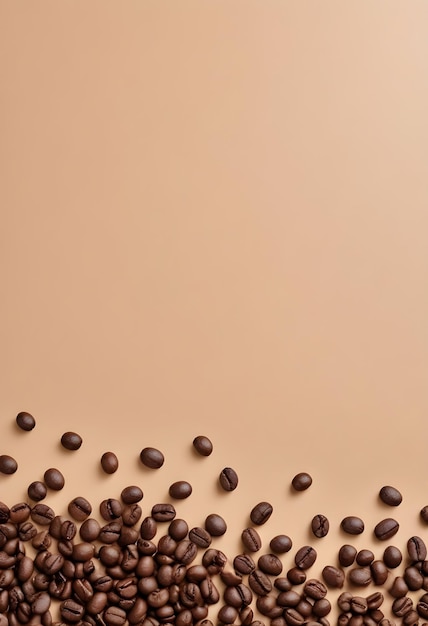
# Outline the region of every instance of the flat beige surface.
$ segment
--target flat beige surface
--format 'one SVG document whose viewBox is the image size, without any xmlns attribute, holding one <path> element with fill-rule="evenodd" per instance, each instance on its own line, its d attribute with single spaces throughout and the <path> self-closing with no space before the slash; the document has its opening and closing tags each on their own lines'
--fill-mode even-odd
<svg viewBox="0 0 428 626">
<path fill-rule="evenodd" d="M 428 535 L 419 522 L 419 509 L 427 503 L 426 474 L 428 339 L 428 121 L 428 6 L 427 2 L 235 1 L 25 2 L 21 0 L 0 5 L 1 146 L 0 150 L 1 272 L 0 377 L 1 453 L 13 454 L 20 466 L 16 475 L 0 478 L 0 499 L 10 504 L 25 499 L 27 485 L 52 465 L 62 469 L 67 487 L 45 500 L 60 513 L 72 497 L 83 494 L 95 504 L 105 497 L 117 497 L 124 486 L 137 483 L 143 488 L 145 515 L 156 501 L 164 501 L 172 481 L 185 478 L 193 484 L 193 496 L 177 505 L 180 516 L 198 526 L 211 511 L 221 513 L 228 522 L 228 533 L 214 543 L 231 557 L 242 549 L 239 536 L 252 506 L 260 500 L 270 500 L 275 512 L 261 531 L 265 545 L 279 531 L 291 535 L 296 548 L 311 541 L 320 555 L 312 573 L 335 561 L 338 546 L 348 539 L 338 531 L 341 518 L 352 513 L 364 518 L 367 531 L 353 542 L 358 548 L 371 546 L 379 558 L 385 545 L 373 541 L 372 527 L 392 512 L 376 500 L 380 486 L 391 483 L 403 492 L 403 504 L 392 513 L 402 525 L 393 543 L 402 547 L 411 534 Z M 167 462 L 159 472 L 145 471 L 138 460 L 140 450 L 150 444 L 163 450 Z M 241 477 L 237 491 L 228 494 L 218 491 L 217 475 L 224 466 L 233 466 Z M 310 519 L 319 512 L 330 517 L 331 531 L 319 541 L 308 535 Z M 114 476 L 100 475 L 98 458 L 108 449 L 116 451 L 121 466 Z M 65 430 L 79 431 L 85 442 L 77 453 L 64 453 L 58 440 Z M 289 492 L 291 477 L 306 469 L 314 478 L 311 490 L 297 496 Z M 197 434 L 209 435 L 215 446 L 211 458 L 191 455 L 191 442 Z M 13 421 L 20 410 L 33 412 L 38 427 L 30 433 L 18 432 Z M 291 566 L 291 553 L 284 558 L 285 569 Z"/>
</svg>

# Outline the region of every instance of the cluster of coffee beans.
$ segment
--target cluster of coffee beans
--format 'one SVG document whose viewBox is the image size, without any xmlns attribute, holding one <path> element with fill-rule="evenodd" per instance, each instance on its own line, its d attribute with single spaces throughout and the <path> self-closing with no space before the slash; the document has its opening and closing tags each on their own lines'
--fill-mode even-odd
<svg viewBox="0 0 428 626">
<path fill-rule="evenodd" d="M 66 483 L 59 469 L 49 467 L 42 480 L 31 483 L 26 491 L 33 504 L 19 502 L 10 507 L 0 501 L 0 626 L 26 624 L 75 624 L 79 626 L 210 626 L 214 624 L 252 626 L 329 626 L 332 616 L 340 626 L 391 626 L 395 622 L 411 626 L 428 620 L 428 567 L 427 550 L 423 539 L 415 535 L 408 539 L 405 554 L 396 546 L 388 544 L 377 559 L 371 549 L 356 549 L 350 542 L 342 545 L 331 563 L 324 566 L 318 579 L 309 573 L 319 557 L 314 546 L 305 545 L 293 550 L 293 540 L 286 534 L 274 535 L 265 551 L 259 529 L 273 514 L 272 503 L 260 501 L 248 512 L 251 525 L 241 531 L 242 552 L 231 557 L 212 545 L 213 538 L 225 535 L 227 524 L 220 514 L 210 513 L 201 526 L 191 527 L 179 516 L 173 503 L 158 502 L 144 515 L 140 504 L 144 494 L 138 485 L 125 486 L 119 496 L 102 500 L 96 508 L 83 496 L 74 497 L 68 504 L 67 514 L 56 514 L 49 505 L 42 503 L 49 489 L 60 490 Z M 387 516 L 376 524 L 372 533 L 378 542 L 388 541 L 398 532 L 399 523 Z M 147 447 L 140 451 L 140 462 L 151 470 L 160 469 L 166 460 L 157 448 Z M 351 514 L 340 521 L 339 528 L 350 536 L 361 535 L 365 529 L 364 520 Z M 217 476 L 220 487 L 229 492 L 237 489 L 239 478 L 234 468 L 224 467 Z M 316 514 L 308 526 L 317 541 L 330 532 L 330 522 L 324 514 Z M 379 492 L 380 501 L 392 508 L 402 503 L 401 493 L 393 486 L 383 486 Z M 192 486 L 186 481 L 175 481 L 168 488 L 170 499 L 181 500 L 192 495 Z M 63 449 L 74 451 L 81 447 L 83 440 L 79 434 L 67 430 L 60 439 Z M 214 449 L 209 437 L 198 435 L 192 442 L 197 455 L 209 456 Z M 118 471 L 119 461 L 114 452 L 108 451 L 101 456 L 100 466 L 106 474 Z M 291 487 L 296 492 L 306 491 L 312 485 L 312 476 L 301 471 L 292 478 Z M 36 426 L 32 414 L 21 412 L 15 420 L 19 428 L 29 432 Z M 11 456 L 1 455 L 0 471 L 8 475 L 17 471 L 17 463 Z M 420 519 L 428 524 L 428 505 L 420 510 Z M 361 591 L 371 585 L 380 589 L 366 594 Z M 336 590 L 340 595 L 332 602 Z"/>
</svg>

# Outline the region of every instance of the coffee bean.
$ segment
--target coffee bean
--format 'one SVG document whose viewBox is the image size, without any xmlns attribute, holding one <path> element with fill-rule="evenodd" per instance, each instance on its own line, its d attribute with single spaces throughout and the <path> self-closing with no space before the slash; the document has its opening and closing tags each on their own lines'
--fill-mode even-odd
<svg viewBox="0 0 428 626">
<path fill-rule="evenodd" d="M 77 521 L 84 521 L 92 512 L 92 506 L 86 498 L 78 496 L 71 500 L 68 506 L 68 511 L 71 516 Z"/>
<path fill-rule="evenodd" d="M 19 413 L 16 417 L 16 423 L 19 428 L 25 431 L 30 431 L 35 428 L 36 423 L 35 418 L 29 413 L 24 411 Z"/>
<path fill-rule="evenodd" d="M 68 450 L 74 451 L 79 449 L 82 444 L 82 437 L 77 433 L 70 431 L 66 431 L 61 437 L 61 442 L 62 446 Z"/>
<path fill-rule="evenodd" d="M 420 517 L 423 522 L 428 523 L 428 505 L 425 505 L 420 511 Z"/>
<path fill-rule="evenodd" d="M 364 523 L 362 519 L 356 516 L 348 516 L 343 518 L 341 522 L 341 527 L 343 531 L 349 534 L 356 535 L 361 534 L 364 530 Z"/>
<path fill-rule="evenodd" d="M 402 576 L 397 576 L 394 580 L 392 586 L 387 590 L 392 597 L 397 598 L 406 596 L 409 590 L 407 584 Z"/>
<path fill-rule="evenodd" d="M 357 549 L 353 546 L 349 544 L 343 544 L 340 549 L 338 555 L 339 564 L 343 567 L 347 567 L 353 564 L 355 560 L 357 553 Z"/>
<path fill-rule="evenodd" d="M 236 608 L 231 606 L 225 605 L 220 608 L 217 616 L 220 623 L 228 625 L 229 624 L 233 624 L 236 620 L 238 616 L 238 612 Z"/>
<path fill-rule="evenodd" d="M 209 438 L 200 434 L 199 436 L 195 437 L 193 441 L 193 447 L 200 455 L 204 456 L 208 456 L 212 453 L 213 449 L 213 445 Z"/>
<path fill-rule="evenodd" d="M 400 492 L 395 488 L 391 486 L 383 486 L 379 492 L 379 496 L 382 502 L 390 506 L 397 506 L 401 504 L 402 500 L 402 496 Z"/>
<path fill-rule="evenodd" d="M 391 518 L 386 518 L 381 521 L 376 525 L 374 529 L 374 533 L 377 539 L 382 540 L 386 540 L 390 538 L 396 534 L 399 528 L 399 525 L 397 521 Z"/>
<path fill-rule="evenodd" d="M 393 601 L 392 606 L 392 612 L 398 617 L 403 617 L 407 613 L 413 609 L 413 602 L 411 598 L 407 596 L 397 598 Z"/>
<path fill-rule="evenodd" d="M 110 451 L 107 451 L 102 454 L 100 461 L 100 464 L 103 471 L 107 474 L 112 474 L 116 472 L 119 466 L 119 462 L 117 457 L 115 453 Z"/>
<path fill-rule="evenodd" d="M 250 513 L 250 518 L 252 523 L 257 525 L 261 525 L 265 523 L 270 517 L 273 511 L 273 508 L 271 504 L 267 502 L 260 502 L 254 506 Z"/>
<path fill-rule="evenodd" d="M 4 474 L 9 475 L 13 474 L 17 471 L 18 465 L 15 459 L 9 455 L 4 454 L 0 456 L 0 472 Z"/>
<path fill-rule="evenodd" d="M 402 560 L 402 554 L 400 550 L 396 547 L 391 545 L 385 548 L 383 555 L 383 560 L 385 564 L 389 569 L 393 569 L 397 567 L 401 564 Z"/>
<path fill-rule="evenodd" d="M 291 482 L 292 487 L 297 491 L 303 491 L 307 489 L 311 486 L 312 482 L 312 477 L 308 473 L 304 472 L 300 472 L 294 476 Z"/>
<path fill-rule="evenodd" d="M 204 548 L 204 549 L 208 548 L 212 541 L 211 536 L 204 528 L 200 527 L 193 527 L 189 532 L 189 539 L 195 544 L 199 547 Z"/>
<path fill-rule="evenodd" d="M 171 521 L 175 518 L 176 514 L 175 508 L 172 504 L 166 503 L 160 503 L 152 506 L 151 514 L 152 518 L 156 521 L 163 522 Z"/>
<path fill-rule="evenodd" d="M 271 550 L 276 553 L 280 554 L 287 553 L 291 549 L 292 545 L 292 541 L 289 536 L 282 534 L 273 537 L 269 544 Z"/>
<path fill-rule="evenodd" d="M 256 568 L 255 562 L 250 555 L 246 554 L 241 554 L 234 557 L 233 566 L 235 571 L 243 575 L 247 575 Z"/>
<path fill-rule="evenodd" d="M 281 574 L 283 567 L 281 560 L 273 554 L 266 553 L 260 556 L 257 563 L 257 567 L 262 571 L 267 574 L 273 576 L 278 576 Z"/>
<path fill-rule="evenodd" d="M 114 498 L 108 498 L 101 501 L 99 508 L 100 513 L 103 519 L 107 521 L 112 521 L 120 518 L 123 510 L 123 506 L 121 502 Z"/>
<path fill-rule="evenodd" d="M 239 609 L 249 605 L 251 603 L 253 596 L 251 589 L 247 585 L 240 583 L 235 586 L 230 586 L 225 589 L 223 597 L 224 601 L 229 605 Z"/>
<path fill-rule="evenodd" d="M 146 447 L 140 451 L 140 459 L 143 464 L 147 467 L 153 469 L 158 469 L 163 466 L 164 462 L 164 457 L 163 453 L 159 450 L 153 447 Z"/>
<path fill-rule="evenodd" d="M 63 474 L 59 470 L 55 468 L 48 468 L 44 473 L 44 481 L 47 487 L 50 489 L 57 491 L 61 490 L 64 487 L 65 481 Z"/>
<path fill-rule="evenodd" d="M 315 600 L 318 600 L 325 597 L 327 594 L 327 589 L 325 585 L 320 581 L 316 579 L 309 579 L 304 586 L 304 591 L 305 595 Z"/>
<path fill-rule="evenodd" d="M 387 568 L 385 564 L 382 560 L 374 560 L 370 565 L 370 569 L 373 582 L 376 585 L 383 585 L 386 581 L 389 573 Z"/>
<path fill-rule="evenodd" d="M 261 549 L 262 543 L 261 538 L 258 532 L 254 528 L 250 527 L 242 530 L 241 536 L 242 542 L 245 548 L 250 552 L 256 552 Z"/>
<path fill-rule="evenodd" d="M 373 562 L 375 557 L 374 553 L 370 550 L 366 549 L 361 549 L 357 554 L 356 559 L 356 563 L 361 566 L 364 566 L 369 565 Z"/>
<path fill-rule="evenodd" d="M 46 485 L 40 481 L 34 481 L 27 487 L 27 493 L 30 499 L 34 500 L 34 501 L 38 502 L 42 500 L 46 497 L 47 491 Z"/>
<path fill-rule="evenodd" d="M 131 485 L 124 488 L 121 493 L 121 499 L 123 503 L 127 505 L 139 503 L 143 498 L 143 492 L 139 486 Z M 121 515 L 123 512 L 123 506 L 121 509 Z"/>
<path fill-rule="evenodd" d="M 261 596 L 268 594 L 272 589 L 272 584 L 268 576 L 258 568 L 254 568 L 248 576 L 248 583 L 252 591 L 258 595 Z"/>
<path fill-rule="evenodd" d="M 369 585 L 372 581 L 371 571 L 369 567 L 355 567 L 350 570 L 348 574 L 348 579 L 350 583 L 356 586 L 365 586 Z"/>
<path fill-rule="evenodd" d="M 176 518 L 171 521 L 168 527 L 168 532 L 171 537 L 178 542 L 186 538 L 188 534 L 189 528 L 187 523 L 184 519 Z"/>
<path fill-rule="evenodd" d="M 312 532 L 316 537 L 320 538 L 324 537 L 328 534 L 329 530 L 329 521 L 325 515 L 319 514 L 314 516 L 311 523 L 311 528 Z"/>
<path fill-rule="evenodd" d="M 221 516 L 217 514 L 211 514 L 206 517 L 204 524 L 205 530 L 213 537 L 221 536 L 225 534 L 227 527 L 225 520 Z"/>
<path fill-rule="evenodd" d="M 101 528 L 99 523 L 96 519 L 92 518 L 88 518 L 83 521 L 80 527 L 79 532 L 80 536 L 83 541 L 92 542 L 97 540 L 99 535 L 100 529 Z"/>
<path fill-rule="evenodd" d="M 293 608 L 290 608 L 285 610 L 284 615 L 286 623 L 290 626 L 299 626 L 304 624 L 305 623 L 305 619 L 297 610 Z"/>
<path fill-rule="evenodd" d="M 424 581 L 424 577 L 417 567 L 413 566 L 409 566 L 404 569 L 403 577 L 410 591 L 416 591 L 422 588 Z"/>
<path fill-rule="evenodd" d="M 238 476 L 235 470 L 229 467 L 225 467 L 221 472 L 219 476 L 219 482 L 221 487 L 226 491 L 232 491 L 236 489 L 238 485 Z"/>
<path fill-rule="evenodd" d="M 37 504 L 32 507 L 30 515 L 33 521 L 38 524 L 43 525 L 47 525 L 51 523 L 55 516 L 55 514 L 51 507 L 45 504 Z"/>
<path fill-rule="evenodd" d="M 297 566 L 296 566 L 289 569 L 286 574 L 287 578 L 292 585 L 299 585 L 303 584 L 306 580 L 307 576 L 304 570 Z"/>
<path fill-rule="evenodd" d="M 408 539 L 407 544 L 407 549 L 409 557 L 413 562 L 422 561 L 426 560 L 427 554 L 427 550 L 426 546 L 424 542 L 419 536 L 413 536 Z"/>
<path fill-rule="evenodd" d="M 295 563 L 298 568 L 305 570 L 312 566 L 315 561 L 317 557 L 317 552 L 313 547 L 309 546 L 302 546 L 297 552 L 295 556 Z"/>
<path fill-rule="evenodd" d="M 184 480 L 180 480 L 175 482 L 170 485 L 169 490 L 169 494 L 171 498 L 178 499 L 185 499 L 191 495 L 192 491 L 192 487 L 190 483 Z"/>
<path fill-rule="evenodd" d="M 324 581 L 329 587 L 334 588 L 342 588 L 344 584 L 345 579 L 345 575 L 343 570 L 334 566 L 328 565 L 323 568 L 322 573 L 322 577 Z"/>
</svg>

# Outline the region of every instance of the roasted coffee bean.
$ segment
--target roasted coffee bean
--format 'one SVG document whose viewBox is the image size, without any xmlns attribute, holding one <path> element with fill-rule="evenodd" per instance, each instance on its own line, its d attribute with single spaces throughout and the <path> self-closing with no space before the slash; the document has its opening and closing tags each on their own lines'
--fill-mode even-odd
<svg viewBox="0 0 428 626">
<path fill-rule="evenodd" d="M 238 617 L 238 613 L 237 609 L 231 606 L 225 605 L 220 608 L 217 616 L 220 623 L 227 624 L 233 624 Z"/>
<path fill-rule="evenodd" d="M 292 545 L 292 541 L 289 536 L 282 534 L 273 537 L 270 541 L 269 546 L 272 551 L 279 554 L 287 553 L 291 549 Z"/>
<path fill-rule="evenodd" d="M 9 475 L 14 474 L 17 470 L 18 466 L 17 462 L 14 458 L 9 455 L 4 454 L 0 456 L 0 472 Z"/>
<path fill-rule="evenodd" d="M 369 567 L 355 567 L 350 570 L 348 574 L 348 579 L 350 583 L 356 586 L 365 586 L 369 585 L 372 581 L 371 571 Z"/>
<path fill-rule="evenodd" d="M 229 467 L 224 467 L 219 476 L 219 483 L 223 490 L 230 492 L 236 489 L 238 485 L 239 480 L 238 479 L 238 475 L 234 469 Z"/>
<path fill-rule="evenodd" d="M 274 580 L 274 587 L 280 591 L 280 592 L 284 591 L 288 591 L 292 589 L 292 585 L 288 579 L 287 577 L 279 577 Z"/>
<path fill-rule="evenodd" d="M 164 457 L 163 453 L 159 450 L 153 447 L 146 447 L 140 451 L 140 459 L 143 465 L 149 468 L 154 469 L 158 469 L 163 466 L 164 462 Z"/>
<path fill-rule="evenodd" d="M 241 583 L 243 579 L 242 575 L 236 572 L 232 571 L 227 571 L 223 569 L 220 573 L 220 578 L 225 585 L 231 587 L 235 586 Z"/>
<path fill-rule="evenodd" d="M 278 576 L 281 574 L 283 567 L 281 560 L 273 554 L 268 553 L 259 557 L 257 564 L 258 568 L 265 573 L 272 576 Z"/>
<path fill-rule="evenodd" d="M 423 522 L 428 523 L 428 505 L 425 505 L 420 511 L 420 517 Z"/>
<path fill-rule="evenodd" d="M 329 587 L 334 588 L 342 588 L 344 584 L 345 578 L 345 574 L 343 569 L 332 566 L 325 566 L 322 571 L 322 577 L 324 581 Z"/>
<path fill-rule="evenodd" d="M 180 518 L 174 518 L 170 523 L 168 527 L 168 534 L 177 542 L 182 540 L 186 538 L 188 534 L 189 529 L 188 525 L 186 521 Z"/>
<path fill-rule="evenodd" d="M 408 539 L 407 544 L 407 549 L 409 557 L 413 562 L 422 561 L 426 560 L 427 554 L 427 550 L 426 546 L 424 542 L 419 536 L 413 536 Z"/>
<path fill-rule="evenodd" d="M 405 568 L 403 575 L 403 577 L 410 591 L 415 591 L 421 589 L 424 583 L 424 578 L 420 571 L 414 566 L 410 566 Z"/>
<path fill-rule="evenodd" d="M 32 507 L 30 515 L 33 521 L 34 522 L 41 525 L 49 525 L 54 518 L 55 514 L 52 508 L 45 504 L 37 504 Z"/>
<path fill-rule="evenodd" d="M 383 560 L 385 564 L 389 569 L 393 569 L 397 567 L 401 564 L 402 560 L 402 554 L 400 550 L 396 547 L 391 545 L 385 548 L 383 555 Z"/>
<path fill-rule="evenodd" d="M 114 498 L 109 498 L 102 500 L 99 507 L 99 511 L 103 519 L 107 521 L 112 521 L 120 518 L 123 510 L 123 506 L 121 502 Z"/>
<path fill-rule="evenodd" d="M 402 620 L 404 626 L 414 626 L 419 624 L 419 617 L 418 612 L 414 609 L 410 610 L 412 611 L 407 612 L 404 616 Z"/>
<path fill-rule="evenodd" d="M 150 540 L 154 538 L 157 532 L 157 522 L 150 516 L 146 516 L 141 523 L 140 526 L 139 532 L 142 539 Z"/>
<path fill-rule="evenodd" d="M 74 432 L 69 431 L 64 433 L 61 437 L 61 445 L 68 450 L 74 451 L 79 449 L 81 446 L 83 441 L 81 436 Z"/>
<path fill-rule="evenodd" d="M 189 532 L 189 539 L 195 544 L 200 547 L 205 549 L 209 547 L 212 541 L 211 536 L 204 528 L 200 527 L 193 527 Z"/>
<path fill-rule="evenodd" d="M 349 534 L 356 535 L 361 534 L 364 530 L 364 523 L 362 519 L 356 516 L 348 516 L 343 518 L 341 522 L 341 527 L 343 531 Z"/>
<path fill-rule="evenodd" d="M 370 569 L 373 582 L 376 585 L 383 585 L 386 581 L 389 573 L 387 568 L 385 564 L 382 560 L 374 560 L 370 565 Z"/>
<path fill-rule="evenodd" d="M 90 560 L 94 557 L 95 553 L 95 549 L 94 545 L 88 542 L 81 542 L 73 544 L 72 555 L 72 559 L 76 562 L 86 562 Z"/>
<path fill-rule="evenodd" d="M 151 512 L 152 517 L 155 521 L 164 522 L 172 521 L 176 516 L 176 512 L 175 508 L 172 504 L 166 503 L 161 503 L 153 506 Z"/>
<path fill-rule="evenodd" d="M 305 619 L 297 610 L 293 608 L 290 608 L 285 610 L 284 615 L 286 622 L 289 626 L 299 626 L 304 624 L 305 623 Z"/>
<path fill-rule="evenodd" d="M 24 542 L 32 540 L 37 534 L 37 528 L 30 522 L 23 522 L 19 527 L 19 538 Z"/>
<path fill-rule="evenodd" d="M 220 515 L 216 514 L 209 514 L 206 518 L 204 524 L 205 530 L 213 537 L 221 536 L 225 534 L 227 527 L 225 520 Z"/>
<path fill-rule="evenodd" d="M 299 585 L 303 584 L 306 580 L 307 576 L 304 570 L 296 566 L 289 569 L 286 574 L 287 578 L 292 585 Z"/>
<path fill-rule="evenodd" d="M 395 488 L 391 486 L 383 486 L 379 492 L 379 496 L 382 502 L 390 506 L 397 506 L 401 504 L 402 500 L 402 496 L 400 492 Z"/>
<path fill-rule="evenodd" d="M 121 525 L 118 521 L 113 521 L 101 527 L 99 532 L 98 539 L 102 542 L 106 544 L 111 544 L 117 542 L 120 536 L 121 530 Z"/>
<path fill-rule="evenodd" d="M 350 611 L 352 596 L 353 598 L 353 594 L 348 591 L 345 591 L 340 594 L 337 600 L 337 604 L 341 611 L 345 612 L 349 612 Z"/>
<path fill-rule="evenodd" d="M 326 598 L 320 598 L 314 602 L 312 609 L 314 615 L 318 618 L 324 617 L 330 613 L 331 609 L 331 605 L 330 601 Z"/>
<path fill-rule="evenodd" d="M 77 521 L 83 521 L 91 515 L 92 511 L 92 507 L 88 500 L 83 497 L 79 496 L 72 499 L 68 505 L 68 511 L 71 516 Z"/>
<path fill-rule="evenodd" d="M 175 499 L 186 499 L 191 495 L 192 491 L 192 487 L 190 483 L 184 480 L 180 480 L 175 482 L 171 484 L 168 491 L 170 496 Z"/>
<path fill-rule="evenodd" d="M 272 505 L 270 503 L 261 501 L 254 506 L 250 513 L 250 519 L 253 524 L 260 525 L 264 524 L 270 517 L 272 515 L 273 509 Z"/>
<path fill-rule="evenodd" d="M 19 428 L 25 431 L 29 431 L 33 430 L 36 424 L 35 418 L 29 412 L 22 411 L 17 414 L 16 419 L 16 423 Z"/>
<path fill-rule="evenodd" d="M 114 452 L 108 451 L 102 454 L 100 461 L 101 469 L 107 474 L 112 474 L 116 472 L 119 466 L 118 458 Z"/>
<path fill-rule="evenodd" d="M 48 593 L 43 591 L 36 594 L 31 603 L 31 612 L 35 615 L 42 615 L 48 611 L 50 607 L 51 603 L 51 599 Z"/>
<path fill-rule="evenodd" d="M 213 449 L 213 445 L 209 438 L 203 435 L 199 435 L 194 438 L 193 443 L 193 447 L 200 455 L 204 456 L 208 456 L 212 453 Z"/>
<path fill-rule="evenodd" d="M 40 481 L 34 481 L 28 486 L 27 491 L 28 497 L 32 500 L 38 502 L 42 500 L 46 497 L 47 491 L 46 485 Z"/>
<path fill-rule="evenodd" d="M 411 598 L 407 596 L 402 596 L 404 597 L 397 598 L 393 601 L 392 606 L 392 612 L 398 617 L 404 617 L 407 613 L 413 609 L 413 602 Z"/>
<path fill-rule="evenodd" d="M 354 563 L 357 553 L 357 549 L 353 546 L 349 544 L 345 544 L 341 546 L 338 554 L 338 558 L 339 564 L 343 567 L 348 567 Z"/>
<path fill-rule="evenodd" d="M 34 536 L 31 541 L 32 546 L 37 550 L 48 550 L 51 545 L 52 540 L 50 534 L 48 530 L 37 532 Z"/>
<path fill-rule="evenodd" d="M 365 566 L 369 565 L 373 562 L 375 557 L 374 553 L 370 550 L 366 549 L 361 549 L 357 554 L 356 559 L 356 563 L 360 566 Z"/>
<path fill-rule="evenodd" d="M 225 554 L 221 551 L 217 549 L 209 549 L 204 552 L 202 559 L 202 563 L 207 570 L 210 575 L 223 572 L 223 570 L 227 562 L 227 558 Z"/>
<path fill-rule="evenodd" d="M 306 596 L 315 600 L 318 600 L 325 597 L 327 594 L 327 589 L 325 585 L 320 581 L 316 579 L 310 579 L 306 581 L 303 590 Z"/>
<path fill-rule="evenodd" d="M 174 554 L 178 544 L 175 540 L 168 535 L 163 535 L 165 536 L 160 537 L 158 541 L 158 553 L 166 555 L 170 555 L 170 556 Z"/>
<path fill-rule="evenodd" d="M 396 534 L 399 528 L 399 523 L 395 520 L 391 518 L 386 518 L 381 521 L 375 526 L 374 530 L 374 534 L 378 540 L 386 540 L 390 538 Z"/>
<path fill-rule="evenodd" d="M 375 592 L 367 596 L 367 606 L 368 610 L 374 610 L 379 608 L 382 604 L 384 600 L 384 595 L 380 592 Z"/>
<path fill-rule="evenodd" d="M 242 583 L 237 584 L 239 585 L 226 587 L 223 596 L 224 601 L 229 605 L 234 607 L 240 609 L 251 604 L 253 598 L 253 594 L 250 588 L 246 585 Z"/>
<path fill-rule="evenodd" d="M 308 473 L 304 472 L 300 472 L 294 476 L 291 482 L 292 487 L 297 491 L 303 491 L 307 489 L 311 486 L 312 482 L 312 477 Z"/>
<path fill-rule="evenodd" d="M 0 524 L 8 523 L 10 515 L 10 510 L 8 506 L 4 503 L 0 501 Z"/>
<path fill-rule="evenodd" d="M 97 540 L 98 538 L 101 526 L 97 520 L 93 518 L 87 518 L 81 525 L 79 531 L 80 536 L 83 541 L 91 542 Z"/>
<path fill-rule="evenodd" d="M 314 516 L 311 523 L 311 528 L 312 532 L 316 537 L 320 538 L 324 537 L 328 534 L 329 530 L 329 521 L 325 515 L 319 514 Z"/>
<path fill-rule="evenodd" d="M 262 545 L 262 541 L 260 536 L 256 529 L 250 527 L 243 530 L 241 534 L 241 539 L 244 546 L 249 552 L 256 552 L 260 549 Z"/>
<path fill-rule="evenodd" d="M 268 594 L 272 589 L 272 584 L 268 576 L 263 572 L 257 568 L 249 574 L 248 579 L 248 583 L 250 587 L 253 592 L 260 596 Z"/>
<path fill-rule="evenodd" d="M 268 617 L 271 619 L 281 617 L 283 613 L 283 609 L 276 604 L 276 598 L 272 595 L 267 594 L 263 596 L 258 597 L 256 601 L 256 607 L 259 612 L 263 615 Z"/>
<path fill-rule="evenodd" d="M 124 488 L 121 493 L 121 499 L 123 503 L 127 505 L 136 503 L 140 502 L 143 498 L 143 492 L 139 486 L 131 485 Z M 121 507 L 121 516 L 123 512 L 123 507 Z"/>
<path fill-rule="evenodd" d="M 395 598 L 403 597 L 407 594 L 409 590 L 407 584 L 402 576 L 397 576 L 394 580 L 392 585 L 388 590 L 390 595 Z"/>
<path fill-rule="evenodd" d="M 424 620 L 428 620 L 428 602 L 423 600 L 419 600 L 418 604 L 417 602 L 416 608 L 418 615 L 424 619 Z"/>
<path fill-rule="evenodd" d="M 195 543 L 189 540 L 185 539 L 179 542 L 175 551 L 174 556 L 177 561 L 186 565 L 190 564 L 196 558 L 198 547 Z"/>
<path fill-rule="evenodd" d="M 63 474 L 59 470 L 55 468 L 48 468 L 44 473 L 44 481 L 47 487 L 52 490 L 59 491 L 64 487 L 65 481 Z"/>
<path fill-rule="evenodd" d="M 31 512 L 31 508 L 28 503 L 17 503 L 10 508 L 9 515 L 9 521 L 15 524 L 19 524 L 28 520 Z"/>
<path fill-rule="evenodd" d="M 363 597 L 359 596 L 353 596 L 350 601 L 350 608 L 352 613 L 359 615 L 364 614 L 367 612 L 368 608 L 367 603 L 367 599 Z"/>
<path fill-rule="evenodd" d="M 251 573 L 256 567 L 255 563 L 249 554 L 241 554 L 234 557 L 233 566 L 236 572 L 241 573 L 239 574 L 245 575 Z"/>
<path fill-rule="evenodd" d="M 104 611 L 102 615 L 104 621 L 107 626 L 122 626 L 126 623 L 127 619 L 127 615 L 125 610 L 117 606 L 108 606 Z"/>
<path fill-rule="evenodd" d="M 64 520 L 60 528 L 60 538 L 66 541 L 71 541 L 76 536 L 77 530 L 76 524 L 70 520 Z"/>
<path fill-rule="evenodd" d="M 142 514 L 142 509 L 140 505 L 136 503 L 132 503 L 134 504 L 125 505 L 123 509 L 122 516 L 122 521 L 125 526 L 133 526 L 137 524 L 141 518 Z"/>
<path fill-rule="evenodd" d="M 317 557 L 317 552 L 313 547 L 309 546 L 302 546 L 297 552 L 294 560 L 297 567 L 301 569 L 305 570 L 312 566 L 315 561 Z"/>
</svg>

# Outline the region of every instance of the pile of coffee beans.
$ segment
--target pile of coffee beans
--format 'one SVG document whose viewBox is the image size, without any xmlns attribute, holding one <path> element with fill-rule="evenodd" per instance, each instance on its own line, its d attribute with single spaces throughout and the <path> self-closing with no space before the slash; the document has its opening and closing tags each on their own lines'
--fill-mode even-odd
<svg viewBox="0 0 428 626">
<path fill-rule="evenodd" d="M 399 524 L 392 516 L 380 520 L 373 529 L 373 536 L 380 545 L 387 543 L 381 555 L 376 556 L 371 549 L 356 549 L 350 538 L 366 531 L 363 519 L 354 515 L 347 516 L 337 523 L 337 529 L 349 535 L 351 543 L 344 543 L 328 563 L 319 568 L 321 575 L 315 578 L 310 572 L 319 557 L 313 545 L 295 546 L 287 534 L 274 535 L 264 550 L 260 529 L 275 513 L 271 503 L 261 500 L 247 513 L 250 524 L 241 531 L 242 551 L 230 557 L 213 545 L 213 539 L 224 536 L 228 525 L 221 515 L 211 512 L 200 526 L 191 526 L 179 516 L 173 502 L 156 502 L 144 514 L 141 504 L 144 494 L 139 485 L 126 485 L 117 496 L 92 503 L 80 495 L 69 501 L 66 512 L 57 513 L 43 501 L 51 490 L 63 490 L 66 480 L 58 468 L 48 468 L 41 479 L 33 481 L 27 488 L 28 502 L 0 503 L 0 626 L 27 624 L 75 624 L 79 626 L 212 626 L 217 624 L 251 626 L 329 626 L 332 619 L 341 626 L 390 626 L 395 623 L 409 626 L 428 623 L 428 568 L 427 549 L 423 539 L 415 535 L 409 538 L 404 549 L 389 543 L 399 530 Z M 164 453 L 153 447 L 144 447 L 138 456 L 147 471 L 157 470 L 165 463 Z M 331 530 L 331 521 L 320 512 L 309 521 L 309 531 L 316 540 L 324 539 Z M 219 488 L 230 493 L 238 487 L 239 477 L 233 467 L 224 467 L 217 476 Z M 182 501 L 192 495 L 192 484 L 178 479 L 169 486 L 168 494 L 172 500 Z M 379 499 L 388 506 L 397 507 L 402 503 L 402 494 L 394 487 L 385 484 L 379 491 Z M 78 433 L 68 430 L 60 438 L 61 446 L 70 451 L 79 450 L 84 440 Z M 115 473 L 120 466 L 115 452 L 107 451 L 100 457 L 100 468 L 107 474 Z M 212 441 L 204 435 L 198 435 L 192 442 L 195 454 L 208 457 L 213 451 Z M 291 491 L 304 492 L 312 485 L 312 477 L 306 472 L 299 472 L 290 481 Z M 30 413 L 20 412 L 15 420 L 19 428 L 29 433 L 37 423 Z M 18 471 L 17 463 L 11 456 L 1 455 L 0 471 L 8 475 Z M 428 524 L 428 505 L 420 509 L 420 519 Z M 368 592 L 369 585 L 378 589 Z"/>
</svg>

